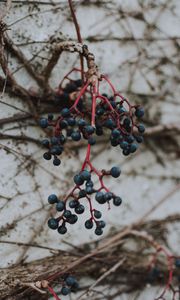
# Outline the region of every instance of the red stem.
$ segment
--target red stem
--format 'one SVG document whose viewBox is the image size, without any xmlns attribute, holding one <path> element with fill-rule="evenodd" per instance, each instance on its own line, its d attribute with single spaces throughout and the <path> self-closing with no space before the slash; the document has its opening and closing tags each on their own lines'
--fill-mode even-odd
<svg viewBox="0 0 180 300">
<path fill-rule="evenodd" d="M 53 295 L 54 299 L 59 300 L 61 300 L 54 291 L 52 287 L 48 286 L 48 288 L 49 292 Z"/>
</svg>

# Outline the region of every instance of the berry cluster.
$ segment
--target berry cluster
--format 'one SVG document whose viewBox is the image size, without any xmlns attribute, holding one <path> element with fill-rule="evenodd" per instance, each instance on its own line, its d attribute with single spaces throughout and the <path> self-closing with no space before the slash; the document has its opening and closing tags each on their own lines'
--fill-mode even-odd
<svg viewBox="0 0 180 300">
<path fill-rule="evenodd" d="M 60 115 L 56 118 L 51 114 L 39 121 L 42 128 L 53 127 L 53 135 L 50 140 L 46 139 L 41 142 L 47 149 L 43 156 L 47 160 L 53 159 L 53 164 L 56 166 L 60 165 L 61 161 L 58 157 L 63 153 L 65 143 L 69 140 L 77 142 L 83 139 L 87 141 L 87 153 L 80 172 L 74 176 L 74 181 L 75 185 L 68 195 L 63 200 L 59 200 L 57 196 L 53 194 L 49 196 L 48 201 L 51 204 L 56 204 L 56 210 L 62 214 L 57 218 L 51 218 L 48 222 L 50 229 L 57 229 L 60 234 L 65 234 L 67 231 L 66 223 L 73 224 L 77 222 L 79 215 L 84 213 L 86 207 L 81 203 L 84 197 L 89 204 L 90 217 L 85 223 L 85 228 L 90 229 L 95 225 L 95 234 L 101 235 L 105 226 L 105 222 L 101 219 L 101 212 L 93 208 L 92 203 L 92 196 L 99 204 L 103 204 L 107 203 L 109 208 L 111 202 L 118 207 L 121 204 L 122 200 L 108 189 L 104 184 L 103 177 L 109 175 L 116 178 L 121 175 L 119 167 L 114 167 L 109 171 L 103 170 L 99 171 L 91 164 L 90 157 L 91 146 L 95 145 L 97 137 L 106 134 L 110 131 L 110 142 L 113 147 L 119 146 L 125 156 L 136 151 L 139 143 L 143 141 L 143 134 L 146 128 L 138 121 L 144 116 L 144 111 L 142 107 L 138 105 L 131 105 L 128 100 L 116 92 L 109 79 L 103 76 L 94 83 L 88 81 L 82 86 L 81 80 L 74 80 L 67 78 L 70 73 L 64 77 L 70 81 L 63 88 L 63 81 L 60 85 L 58 93 L 60 97 L 65 97 L 74 101 L 71 107 L 65 107 L 60 111 Z M 100 94 L 100 82 L 103 80 L 109 84 L 113 95 L 109 97 L 105 94 Z M 94 176 L 98 177 L 99 186 L 96 188 L 93 181 Z"/>
<path fill-rule="evenodd" d="M 106 203 L 110 206 L 111 201 L 116 206 L 121 205 L 122 199 L 109 191 L 104 185 L 103 180 L 104 175 L 110 175 L 116 178 L 120 176 L 120 169 L 117 167 L 112 167 L 109 172 L 104 170 L 99 172 L 89 163 L 90 171 L 84 169 L 78 174 L 74 175 L 74 180 L 75 186 L 62 202 L 55 194 L 51 194 L 48 198 L 49 204 L 55 204 L 57 212 L 61 212 L 61 215 L 57 218 L 50 218 L 48 222 L 48 226 L 53 230 L 57 229 L 58 233 L 63 234 L 67 232 L 66 224 L 75 224 L 78 219 L 78 215 L 85 213 L 85 207 L 82 203 L 83 199 L 85 199 L 89 202 L 90 218 L 84 222 L 85 228 L 90 229 L 95 225 L 95 235 L 101 235 L 106 224 L 102 219 L 101 221 L 102 214 L 99 210 L 92 208 L 91 198 L 94 193 L 95 199 L 98 204 L 104 204 Z M 100 183 L 100 187 L 97 189 L 94 188 L 94 184 L 92 180 L 92 176 L 94 173 L 98 176 Z"/>
<path fill-rule="evenodd" d="M 62 274 L 61 280 L 60 282 L 62 286 L 60 292 L 57 293 L 60 295 L 66 296 L 72 292 L 76 292 L 79 287 L 79 285 L 75 277 L 74 276 L 67 274 L 69 275 L 64 274 L 63 276 Z M 49 292 L 53 295 L 55 299 L 60 300 L 60 299 L 52 287 L 48 285 Z"/>
</svg>

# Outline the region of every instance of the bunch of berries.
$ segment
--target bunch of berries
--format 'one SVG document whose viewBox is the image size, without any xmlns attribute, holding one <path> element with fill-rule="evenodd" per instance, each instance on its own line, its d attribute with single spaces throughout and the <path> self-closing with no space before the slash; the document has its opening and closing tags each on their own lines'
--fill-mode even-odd
<svg viewBox="0 0 180 300">
<path fill-rule="evenodd" d="M 61 288 L 60 292 L 57 294 L 65 296 L 69 295 L 72 292 L 76 292 L 79 287 L 79 285 L 75 277 L 71 275 L 67 274 L 69 275 L 64 274 L 61 278 L 61 280 L 60 282 L 62 287 Z M 48 285 L 48 287 L 49 291 L 56 300 L 61 300 L 56 293 L 53 288 Z"/>
<path fill-rule="evenodd" d="M 53 135 L 50 140 L 46 139 L 41 142 L 48 150 L 43 154 L 46 160 L 53 158 L 53 163 L 56 167 L 61 164 L 60 156 L 63 152 L 65 143 L 69 140 L 77 142 L 82 139 L 87 140 L 87 151 L 85 159 L 80 172 L 74 176 L 74 181 L 75 185 L 63 200 L 59 200 L 57 196 L 53 194 L 49 196 L 48 201 L 51 204 L 56 204 L 56 210 L 62 214 L 58 217 L 49 219 L 48 224 L 51 229 L 57 229 L 60 234 L 65 234 L 67 230 L 66 224 L 73 224 L 77 222 L 79 215 L 84 213 L 85 207 L 82 203 L 82 199 L 85 198 L 89 204 L 89 210 L 90 214 L 89 219 L 85 221 L 85 227 L 90 230 L 95 224 L 95 235 L 101 235 L 105 226 L 105 222 L 101 218 L 101 212 L 93 208 L 92 201 L 92 197 L 94 196 L 99 205 L 107 203 L 109 208 L 112 201 L 114 205 L 119 206 L 122 202 L 121 198 L 113 193 L 104 185 L 103 176 L 112 176 L 116 178 L 120 176 L 120 169 L 117 167 L 112 167 L 110 171 L 103 170 L 99 171 L 91 163 L 90 158 L 91 146 L 95 146 L 97 137 L 110 132 L 109 138 L 110 142 L 113 147 L 119 146 L 125 156 L 136 151 L 139 143 L 143 142 L 143 134 L 146 128 L 138 121 L 144 116 L 144 111 L 142 107 L 138 105 L 131 105 L 127 99 L 117 92 L 107 77 L 103 76 L 94 84 L 88 81 L 83 86 L 80 80 L 73 80 L 68 77 L 70 73 L 64 77 L 70 81 L 63 87 L 63 80 L 60 86 L 57 97 L 63 98 L 64 97 L 72 101 L 74 99 L 72 107 L 65 107 L 60 111 L 60 115 L 56 118 L 51 114 L 39 121 L 42 128 L 53 127 Z M 105 81 L 110 85 L 112 95 L 109 97 L 105 94 L 100 94 L 100 85 L 101 81 Z M 96 189 L 93 180 L 94 175 L 98 177 L 99 186 Z"/>
</svg>

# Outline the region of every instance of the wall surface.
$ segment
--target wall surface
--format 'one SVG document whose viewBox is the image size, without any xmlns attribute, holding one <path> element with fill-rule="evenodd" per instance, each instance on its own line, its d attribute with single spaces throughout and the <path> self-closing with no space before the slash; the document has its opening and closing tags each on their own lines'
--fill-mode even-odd
<svg viewBox="0 0 180 300">
<path fill-rule="evenodd" d="M 91 51 L 95 54 L 97 63 L 101 72 L 108 75 L 118 90 L 129 98 L 132 103 L 141 103 L 145 106 L 147 126 L 162 124 L 178 123 L 180 119 L 180 111 L 178 79 L 178 67 L 179 59 L 178 54 L 180 19 L 180 2 L 176 0 L 172 1 L 153 1 L 120 0 L 116 1 L 74 1 L 84 43 L 87 43 Z M 77 173 L 85 156 L 85 147 L 79 151 L 68 149 L 64 155 L 61 167 L 53 167 L 51 163 L 42 159 L 43 152 L 36 143 L 12 139 L 1 139 L 0 144 L 1 149 L 0 164 L 0 267 L 3 268 L 22 261 L 28 262 L 51 255 L 51 251 L 45 247 L 57 249 L 72 249 L 71 245 L 78 245 L 93 240 L 98 239 L 93 232 L 85 230 L 83 225 L 86 217 L 82 216 L 79 220 L 65 236 L 61 237 L 56 232 L 49 230 L 46 224 L 48 218 L 52 211 L 47 202 L 47 196 L 51 193 L 56 193 L 63 196 L 72 185 L 72 174 Z M 147 143 L 141 146 L 137 153 L 129 157 L 123 157 L 118 149 L 110 147 L 109 143 L 99 144 L 93 148 L 92 158 L 95 165 L 100 168 L 109 168 L 114 165 L 120 166 L 122 171 L 120 178 L 114 180 L 108 179 L 107 185 L 123 198 L 123 205 L 119 208 L 102 207 L 103 215 L 107 223 L 105 234 L 137 220 L 162 198 L 174 188 L 180 178 L 180 160 L 177 153 L 171 151 L 171 141 L 165 139 L 159 143 L 147 138 Z M 53 1 L 54 5 L 49 1 L 38 1 L 31 4 L 25 1 L 13 1 L 11 9 L 5 20 L 9 27 L 8 34 L 20 48 L 24 54 L 34 65 L 38 72 L 46 62 L 48 54 L 47 42 L 57 37 L 61 40 L 69 38 L 76 39 L 76 35 L 73 24 L 70 19 L 70 13 L 66 1 Z M 45 135 L 32 121 L 26 120 L 14 124 L 8 123 L 1 126 L 0 132 L 5 135 L 25 135 L 39 140 Z M 4 92 L 1 97 L 0 108 L 0 119 L 15 116 L 29 111 L 29 104 Z M 78 56 L 65 53 L 59 61 L 51 76 L 51 86 L 55 89 L 62 78 L 71 67 L 79 64 Z M 38 87 L 36 82 L 13 56 L 8 55 L 9 66 L 18 82 L 26 88 L 37 91 Z M 177 191 L 152 213 L 149 218 L 163 218 L 180 210 L 180 192 Z M 180 239 L 180 227 L 176 224 L 169 227 L 169 234 L 170 244 L 174 252 L 178 254 Z M 147 288 L 138 299 L 151 299 L 155 290 Z M 136 299 L 124 295 L 116 299 Z M 39 248 L 36 244 L 44 247 Z"/>
</svg>

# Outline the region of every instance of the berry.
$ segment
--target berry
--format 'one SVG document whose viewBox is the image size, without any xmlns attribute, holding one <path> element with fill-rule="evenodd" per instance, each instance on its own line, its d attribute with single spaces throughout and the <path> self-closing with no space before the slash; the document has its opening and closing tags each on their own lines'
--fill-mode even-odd
<svg viewBox="0 0 180 300">
<path fill-rule="evenodd" d="M 96 210 L 94 210 L 94 216 L 96 219 L 100 219 L 102 215 L 100 211 Z"/>
<path fill-rule="evenodd" d="M 116 206 L 120 206 L 122 202 L 122 199 L 120 197 L 117 197 L 113 198 L 113 204 Z"/>
<path fill-rule="evenodd" d="M 120 131 L 118 129 L 114 129 L 112 132 L 112 137 L 117 138 L 120 136 Z"/>
<path fill-rule="evenodd" d="M 84 128 L 86 133 L 89 134 L 93 134 L 95 130 L 93 126 L 89 125 L 86 125 L 88 126 L 84 126 L 86 127 Z"/>
<path fill-rule="evenodd" d="M 56 137 L 52 137 L 51 140 L 51 144 L 55 145 L 58 144 L 58 138 Z"/>
<path fill-rule="evenodd" d="M 123 149 L 127 149 L 129 145 L 127 141 L 122 141 L 120 144 L 120 148 Z"/>
<path fill-rule="evenodd" d="M 77 123 L 78 125 L 78 126 L 82 127 L 86 126 L 87 122 L 83 119 L 79 119 Z"/>
<path fill-rule="evenodd" d="M 72 208 L 74 208 L 78 206 L 79 204 L 80 203 L 76 200 L 71 200 L 69 203 L 69 207 Z"/>
<path fill-rule="evenodd" d="M 177 258 L 175 261 L 175 266 L 178 268 L 180 268 L 180 258 Z"/>
<path fill-rule="evenodd" d="M 62 134 L 59 136 L 59 140 L 61 144 L 64 144 L 66 140 L 65 136 Z"/>
<path fill-rule="evenodd" d="M 73 132 L 71 135 L 72 140 L 77 141 L 79 141 L 81 139 L 81 135 L 79 131 L 75 131 L 77 132 Z"/>
<path fill-rule="evenodd" d="M 64 286 L 63 288 L 62 286 L 61 293 L 61 294 L 65 296 L 69 294 L 70 293 L 70 289 L 69 288 Z"/>
<path fill-rule="evenodd" d="M 48 220 L 48 224 L 49 228 L 50 228 L 54 230 L 58 228 L 58 222 L 55 218 L 51 218 Z"/>
<path fill-rule="evenodd" d="M 64 129 L 68 126 L 68 124 L 66 120 L 62 120 L 61 122 L 60 120 L 60 126 L 63 130 Z"/>
<path fill-rule="evenodd" d="M 51 194 L 50 196 L 49 194 L 48 200 L 49 204 L 53 204 L 58 202 L 58 199 L 56 195 L 55 194 Z"/>
<path fill-rule="evenodd" d="M 141 107 L 137 107 L 135 113 L 136 117 L 139 118 L 143 117 L 144 115 L 144 109 Z"/>
<path fill-rule="evenodd" d="M 78 174 L 77 173 L 74 177 L 74 183 L 77 185 L 82 185 L 84 182 L 84 180 L 82 176 Z"/>
<path fill-rule="evenodd" d="M 67 228 L 63 225 L 62 225 L 58 227 L 58 232 L 61 234 L 65 234 L 67 232 Z"/>
<path fill-rule="evenodd" d="M 135 138 L 138 143 L 142 143 L 143 141 L 143 137 L 141 136 L 135 136 Z"/>
<path fill-rule="evenodd" d="M 92 194 L 94 191 L 93 187 L 87 186 L 86 189 L 85 189 L 87 194 Z"/>
<path fill-rule="evenodd" d="M 91 229 L 93 226 L 93 221 L 92 220 L 88 220 L 85 222 L 85 226 L 87 229 Z"/>
<path fill-rule="evenodd" d="M 145 131 L 145 128 L 143 124 L 139 124 L 138 128 L 137 126 L 139 132 L 142 133 L 146 132 Z"/>
<path fill-rule="evenodd" d="M 82 85 L 82 80 L 80 79 L 76 80 L 75 79 L 74 83 L 76 86 L 77 87 L 81 87 Z"/>
<path fill-rule="evenodd" d="M 47 139 L 43 139 L 45 140 L 42 140 L 41 144 L 46 147 L 49 147 L 49 141 Z"/>
<path fill-rule="evenodd" d="M 51 156 L 52 157 L 50 152 L 46 152 L 43 154 L 43 158 L 46 160 L 51 160 Z"/>
<path fill-rule="evenodd" d="M 138 146 L 137 145 L 133 143 L 133 144 L 130 145 L 130 152 L 133 153 L 137 150 Z"/>
<path fill-rule="evenodd" d="M 99 236 L 103 234 L 103 230 L 99 227 L 98 226 L 95 230 L 95 234 Z"/>
<path fill-rule="evenodd" d="M 106 127 L 110 129 L 113 129 L 115 126 L 115 122 L 111 119 L 107 119 L 104 124 L 105 126 Z"/>
<path fill-rule="evenodd" d="M 97 127 L 99 128 L 96 128 L 96 135 L 99 136 L 103 135 L 103 129 L 101 127 Z"/>
<path fill-rule="evenodd" d="M 70 218 L 72 214 L 70 210 L 65 210 L 63 214 L 64 217 L 68 219 L 69 218 Z"/>
<path fill-rule="evenodd" d="M 60 158 L 59 160 L 56 156 L 56 158 L 54 158 L 53 163 L 55 166 L 59 166 L 61 163 Z"/>
<path fill-rule="evenodd" d="M 62 147 L 57 145 L 54 145 L 51 149 L 51 154 L 56 155 L 61 155 L 62 153 Z"/>
<path fill-rule="evenodd" d="M 82 189 L 84 190 L 80 190 L 79 194 L 79 198 L 82 198 L 86 196 L 86 190 Z"/>
<path fill-rule="evenodd" d="M 95 145 L 96 143 L 96 139 L 92 136 L 88 138 L 88 143 L 91 145 Z"/>
<path fill-rule="evenodd" d="M 97 227 L 99 228 L 103 228 L 107 225 L 106 224 L 103 220 L 99 221 L 98 220 Z"/>
<path fill-rule="evenodd" d="M 106 201 L 104 198 L 104 194 L 101 192 L 97 192 L 95 197 L 96 201 L 100 204 L 104 204 Z"/>
<path fill-rule="evenodd" d="M 42 128 L 47 128 L 48 126 L 48 120 L 45 118 L 41 118 L 43 119 L 40 119 L 39 123 Z"/>
<path fill-rule="evenodd" d="M 68 276 L 65 281 L 67 282 L 65 283 L 69 286 L 73 286 L 76 282 L 76 279 L 72 276 Z"/>
<path fill-rule="evenodd" d="M 69 126 L 74 126 L 76 124 L 76 120 L 75 119 L 71 117 L 72 118 L 68 118 L 67 121 Z"/>
<path fill-rule="evenodd" d="M 82 214 L 84 212 L 85 208 L 84 206 L 80 204 L 79 206 L 75 208 L 75 212 L 78 214 Z"/>
<path fill-rule="evenodd" d="M 73 82 L 69 83 L 68 83 L 64 89 L 65 92 L 68 93 L 68 94 L 73 92 L 77 90 L 77 85 Z"/>
<path fill-rule="evenodd" d="M 115 178 L 119 177 L 121 173 L 120 169 L 117 167 L 112 167 L 110 171 L 111 176 Z"/>
<path fill-rule="evenodd" d="M 112 196 L 113 196 L 111 192 L 108 192 L 104 194 L 104 199 L 107 201 L 111 200 Z"/>
<path fill-rule="evenodd" d="M 88 180 L 85 185 L 87 186 L 85 187 L 93 187 L 94 184 L 93 183 L 91 180 Z"/>
<path fill-rule="evenodd" d="M 56 210 L 59 211 L 63 211 L 65 207 L 65 203 L 62 201 L 58 201 L 58 203 L 56 205 Z"/>
<path fill-rule="evenodd" d="M 87 181 L 91 179 L 91 173 L 87 170 L 83 170 L 80 174 L 81 177 L 82 175 L 83 180 L 86 180 Z"/>
<path fill-rule="evenodd" d="M 68 222 L 71 224 L 75 224 L 76 223 L 78 219 L 77 215 L 73 214 L 70 214 L 72 215 L 68 218 Z"/>
<path fill-rule="evenodd" d="M 61 111 L 61 115 L 64 117 L 68 117 L 70 114 L 70 110 L 67 108 L 63 108 Z"/>
</svg>

